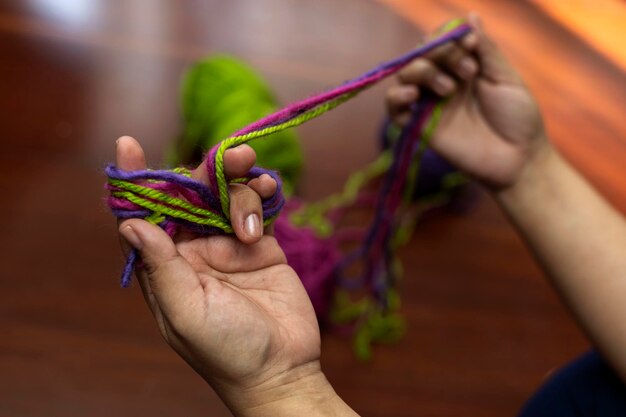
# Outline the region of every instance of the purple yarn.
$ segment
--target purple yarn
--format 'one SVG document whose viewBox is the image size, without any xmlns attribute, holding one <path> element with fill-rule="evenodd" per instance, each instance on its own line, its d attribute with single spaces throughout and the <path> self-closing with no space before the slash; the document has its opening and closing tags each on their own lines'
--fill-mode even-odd
<svg viewBox="0 0 626 417">
<path fill-rule="evenodd" d="M 109 178 L 130 181 L 155 180 L 176 184 L 193 190 L 197 192 L 205 204 L 205 208 L 210 209 L 216 212 L 221 212 L 221 205 L 218 198 L 214 195 L 209 187 L 201 182 L 177 173 L 165 170 L 148 170 L 126 171 L 121 170 L 113 165 L 108 165 L 105 170 Z M 262 205 L 264 219 L 272 218 L 278 214 L 284 204 L 284 197 L 282 194 L 282 181 L 276 172 L 258 167 L 253 167 L 250 171 L 248 176 L 252 178 L 256 178 L 266 173 L 275 180 L 277 184 L 277 189 L 274 195 L 268 199 L 264 200 Z M 139 215 L 135 216 L 129 215 L 129 210 L 119 209 L 114 209 L 113 214 L 117 217 L 129 218 L 132 217 L 144 217 L 146 210 L 134 210 L 130 212 Z"/>
<path fill-rule="evenodd" d="M 121 281 L 121 287 L 125 288 L 129 287 L 131 282 L 132 274 L 135 268 L 136 263 L 139 258 L 139 255 L 137 250 L 133 248 L 129 253 L 126 260 L 123 270 Z"/>
<path fill-rule="evenodd" d="M 423 155 L 418 174 L 417 173 L 418 178 L 413 195 L 413 199 L 416 199 L 439 192 L 443 187 L 443 180 L 445 176 L 458 170 L 442 157 L 434 151 L 428 148 Z"/>
<path fill-rule="evenodd" d="M 120 219 L 139 218 L 144 218 L 150 215 L 152 213 L 147 210 L 131 210 L 115 209 L 111 209 L 114 216 Z"/>
<path fill-rule="evenodd" d="M 393 207 L 388 207 L 390 199 L 398 196 L 392 195 L 393 190 L 401 190 L 397 183 L 404 183 L 409 162 L 413 156 L 414 150 L 418 142 L 418 136 L 415 132 L 420 130 L 430 114 L 434 103 L 434 97 L 424 93 L 412 110 L 412 119 L 403 130 L 398 140 L 393 146 L 393 163 L 387 172 L 374 209 L 375 216 L 362 245 L 345 256 L 337 265 L 335 272 L 335 277 L 341 286 L 348 289 L 354 289 L 367 285 L 372 286 L 374 276 L 381 253 L 376 256 L 372 252 L 372 248 L 376 245 L 379 250 L 384 250 L 385 244 L 388 240 L 391 227 Z M 361 276 L 347 277 L 346 272 L 349 266 L 360 260 L 367 266 Z M 388 272 L 392 268 L 386 268 Z"/>
<path fill-rule="evenodd" d="M 430 115 L 432 108 L 432 100 L 424 95 L 415 107 L 412 121 L 404 130 L 394 147 L 393 163 L 386 176 L 375 206 L 375 217 L 361 246 L 340 260 L 340 239 L 319 240 L 311 230 L 295 229 L 280 212 L 285 203 L 280 178 L 276 172 L 254 167 L 247 176 L 255 178 L 263 174 L 269 174 L 278 184 L 276 194 L 262 202 L 263 219 L 277 218 L 275 232 L 291 266 L 298 272 L 319 314 L 327 310 L 330 291 L 334 283 L 333 278 L 346 287 L 357 287 L 365 284 L 373 291 L 379 302 L 386 304 L 385 296 L 389 283 L 394 281 L 390 266 L 393 258 L 389 245 L 394 219 L 393 213 L 399 206 L 408 168 L 417 146 L 417 133 Z M 445 43 L 462 37 L 471 31 L 470 25 L 463 24 L 443 35 L 395 59 L 382 64 L 371 70 L 328 91 L 292 104 L 239 130 L 233 136 L 241 135 L 282 123 L 318 106 L 350 93 L 357 93 L 397 71 L 416 58 Z M 106 168 L 106 173 L 111 179 L 142 182 L 149 187 L 148 179 L 166 183 L 153 186 L 168 194 L 178 194 L 197 205 L 223 215 L 217 187 L 215 160 L 217 145 L 207 155 L 205 165 L 209 178 L 209 185 L 170 171 L 159 171 L 143 170 L 128 172 L 111 165 Z M 171 237 L 179 227 L 203 236 L 222 232 L 216 227 L 204 226 L 181 219 L 167 217 L 161 225 Z M 117 218 L 147 217 L 152 213 L 133 204 L 117 204 L 124 200 L 110 197 L 108 202 Z M 128 286 L 135 264 L 139 258 L 137 251 L 133 250 L 128 256 L 122 279 L 122 286 Z M 348 279 L 346 272 L 348 266 L 360 259 L 366 263 L 365 273 L 355 279 Z M 197 204 L 194 194 L 187 194 L 187 189 L 196 192 L 202 204 Z M 112 192 L 118 191 L 110 186 Z"/>
<path fill-rule="evenodd" d="M 105 168 L 105 172 L 109 178 L 128 181 L 156 180 L 178 184 L 197 192 L 204 202 L 213 210 L 221 210 L 221 204 L 215 194 L 211 192 L 210 188 L 201 182 L 174 172 L 165 170 L 147 170 L 125 171 L 120 169 L 113 165 L 109 165 Z"/>
<path fill-rule="evenodd" d="M 201 207 L 220 214 L 222 209 L 219 199 L 210 187 L 201 182 L 175 172 L 164 170 L 148 170 L 124 171 L 110 164 L 105 170 L 109 178 L 126 181 L 145 182 L 141 185 L 150 187 L 148 180 L 161 181 L 153 185 L 155 189 L 165 188 L 165 192 L 169 188 L 162 186 L 169 184 L 177 187 L 171 187 L 170 192 L 176 191 L 178 187 L 196 192 L 200 199 Z M 257 167 L 253 167 L 248 174 L 248 178 L 256 178 L 266 173 L 275 180 L 277 185 L 276 191 L 272 197 L 263 200 L 262 204 L 264 221 L 278 216 L 285 202 L 282 192 L 282 182 L 277 172 Z M 166 217 L 168 219 L 160 225 L 172 236 L 177 228 L 184 229 L 201 236 L 212 235 L 222 233 L 221 229 L 211 226 L 198 224 L 178 218 Z M 143 219 L 151 215 L 151 211 L 143 209 L 128 201 L 111 196 L 108 201 L 113 214 L 120 219 L 139 218 Z M 121 287 L 129 287 L 136 262 L 140 259 L 136 250 L 132 250 L 128 256 L 122 274 Z M 107 188 L 111 191 L 117 191 L 116 186 L 108 185 Z"/>
<path fill-rule="evenodd" d="M 243 135 L 270 126 L 281 123 L 317 106 L 345 94 L 362 89 L 380 80 L 397 71 L 416 58 L 450 41 L 461 38 L 472 30 L 470 26 L 466 24 L 462 24 L 449 32 L 397 58 L 384 63 L 369 71 L 355 78 L 345 82 L 339 86 L 326 92 L 292 104 L 247 126 L 236 132 L 233 136 Z"/>
<path fill-rule="evenodd" d="M 376 68 L 352 80 L 347 82 L 347 84 L 370 77 L 381 71 L 391 69 L 399 66 L 403 66 L 415 59 L 448 42 L 454 40 L 459 39 L 467 34 L 472 30 L 470 25 L 466 24 L 461 24 L 461 25 L 437 38 L 432 40 L 417 48 L 404 54 L 397 58 L 382 64 Z"/>
<path fill-rule="evenodd" d="M 439 192 L 443 186 L 442 182 L 445 176 L 458 170 L 431 148 L 427 148 L 423 153 L 416 176 L 417 178 L 414 191 L 412 196 L 413 200 Z M 381 149 L 390 149 L 393 145 L 393 139 L 389 136 L 393 123 L 388 117 L 381 125 L 380 131 Z"/>
<path fill-rule="evenodd" d="M 250 170 L 249 175 L 250 177 L 257 178 L 264 174 L 269 175 L 276 182 L 277 186 L 275 193 L 270 198 L 263 200 L 264 218 L 271 218 L 279 214 L 285 203 L 285 199 L 282 192 L 283 185 L 280 175 L 275 170 L 269 170 L 255 166 Z"/>
</svg>

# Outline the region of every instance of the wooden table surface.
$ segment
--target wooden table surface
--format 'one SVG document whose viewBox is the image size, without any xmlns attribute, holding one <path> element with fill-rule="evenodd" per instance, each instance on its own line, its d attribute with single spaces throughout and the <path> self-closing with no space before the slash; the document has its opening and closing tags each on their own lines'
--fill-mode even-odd
<svg viewBox="0 0 626 417">
<path fill-rule="evenodd" d="M 114 139 L 128 133 L 144 143 L 150 164 L 157 167 L 179 128 L 177 94 L 181 72 L 192 61 L 219 50 L 243 57 L 257 67 L 286 102 L 332 86 L 412 47 L 424 31 L 463 11 L 459 1 L 425 2 L 400 9 L 409 21 L 381 3 L 365 0 L 299 2 L 284 0 L 185 1 L 143 0 L 118 1 L 6 0 L 0 3 L 0 215 L 4 218 L 0 246 L 0 416 L 229 416 L 211 389 L 163 343 L 137 288 L 122 291 L 117 284 L 122 264 L 114 222 L 103 202 L 103 166 L 114 157 Z M 512 416 L 549 371 L 587 349 L 587 343 L 547 284 L 518 237 L 490 198 L 481 192 L 470 212 L 439 211 L 427 217 L 403 252 L 406 276 L 400 285 L 410 332 L 399 344 L 376 347 L 374 359 L 364 364 L 354 359 L 349 340 L 337 335 L 323 335 L 323 367 L 336 389 L 362 416 Z M 524 73 L 545 109 L 549 127 L 557 143 L 619 207 L 626 208 L 623 159 L 626 154 L 624 73 L 524 1 L 479 1 L 490 19 L 486 22 Z M 307 163 L 301 187 L 304 198 L 314 199 L 338 190 L 343 179 L 376 155 L 376 129 L 384 111 L 384 85 L 300 130 Z M 507 25 L 495 17 L 505 12 L 514 24 Z M 547 39 L 544 49 L 535 46 Z"/>
</svg>

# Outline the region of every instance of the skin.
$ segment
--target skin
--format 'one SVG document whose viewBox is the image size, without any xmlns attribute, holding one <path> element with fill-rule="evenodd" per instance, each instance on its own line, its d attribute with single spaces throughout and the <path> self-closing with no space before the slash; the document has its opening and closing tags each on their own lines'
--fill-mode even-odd
<svg viewBox="0 0 626 417">
<path fill-rule="evenodd" d="M 173 240 L 160 228 L 140 219 L 123 221 L 118 227 L 124 243 L 139 249 L 144 266 L 136 271 L 145 298 L 167 343 L 212 386 L 236 416 L 249 416 L 314 415 L 350 415 L 351 411 L 335 393 L 320 369 L 320 333 L 314 310 L 298 276 L 287 264 L 284 254 L 270 233 L 264 234 L 260 225 L 261 199 L 269 197 L 275 192 L 276 184 L 268 175 L 246 185 L 237 184 L 230 187 L 231 217 L 237 237 L 225 236 L 199 237 L 184 233 Z M 121 137 L 117 143 L 117 165 L 125 170 L 146 169 L 144 154 L 138 142 L 131 137 Z M 244 176 L 255 163 L 253 148 L 243 145 L 225 152 L 225 174 L 231 178 Z M 193 172 L 193 177 L 206 183 L 209 178 L 201 165 Z"/>
<path fill-rule="evenodd" d="M 626 222 L 554 149 L 548 141 L 537 104 L 520 77 L 483 30 L 477 14 L 467 17 L 474 30 L 459 42 L 442 46 L 425 57 L 415 60 L 398 75 L 399 84 L 387 90 L 387 104 L 391 118 L 399 125 L 407 123 L 410 106 L 426 88 L 450 100 L 430 144 L 438 153 L 486 186 L 525 238 L 553 284 L 591 338 L 622 376 L 626 378 L 626 303 L 622 302 L 626 291 L 626 256 Z M 236 237 L 219 236 L 205 238 L 182 234 L 172 240 L 158 227 L 136 218 L 119 224 L 124 243 L 139 249 L 145 268 L 136 271 L 143 293 L 167 342 L 214 388 L 236 416 L 349 416 L 356 415 L 336 394 L 320 370 L 320 335 L 313 308 L 295 272 L 286 264 L 285 257 L 274 238 L 260 227 L 261 199 L 273 194 L 276 184 L 268 177 L 231 187 L 231 211 Z M 125 169 L 145 169 L 144 153 L 136 140 L 126 137 L 118 139 L 117 152 L 118 166 Z M 254 164 L 254 151 L 245 145 L 225 153 L 226 174 L 231 177 L 243 176 Z M 208 181 L 202 166 L 193 174 L 198 180 Z"/>
<path fill-rule="evenodd" d="M 475 29 L 459 43 L 441 48 L 425 59 L 415 61 L 399 75 L 400 85 L 390 88 L 386 97 L 390 114 L 397 124 L 406 123 L 409 105 L 417 98 L 421 89 L 426 88 L 452 98 L 431 143 L 432 147 L 452 163 L 485 185 L 525 239 L 553 286 L 568 306 L 583 329 L 621 377 L 626 382 L 626 306 L 623 300 L 626 295 L 626 220 L 549 144 L 537 104 L 520 77 L 484 32 L 477 15 L 469 15 L 469 21 Z"/>
</svg>

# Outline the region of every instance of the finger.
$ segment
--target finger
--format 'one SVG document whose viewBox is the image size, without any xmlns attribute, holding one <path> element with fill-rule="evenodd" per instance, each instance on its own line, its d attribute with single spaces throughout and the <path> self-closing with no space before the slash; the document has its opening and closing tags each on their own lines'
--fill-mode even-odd
<svg viewBox="0 0 626 417">
<path fill-rule="evenodd" d="M 256 162 L 256 154 L 252 147 L 246 144 L 243 144 L 236 147 L 226 150 L 224 154 L 224 172 L 227 178 L 231 179 L 245 177 Z M 192 177 L 206 184 L 209 184 L 209 178 L 205 163 L 201 163 L 194 171 Z"/>
<path fill-rule="evenodd" d="M 134 170 L 141 170 L 146 168 L 146 164 L 144 152 L 138 141 L 129 136 L 123 136 L 116 140 L 116 163 L 119 168 L 127 171 Z"/>
<path fill-rule="evenodd" d="M 156 317 L 161 316 L 161 312 L 158 303 L 150 286 L 147 274 L 142 270 L 136 269 L 135 274 L 140 285 L 141 290 L 147 305 L 148 305 L 152 313 Z"/>
<path fill-rule="evenodd" d="M 419 91 L 418 87 L 412 84 L 401 84 L 389 88 L 387 91 L 386 102 L 389 116 L 394 123 L 400 127 L 404 127 L 409 122 L 411 115 L 410 106 L 419 98 Z"/>
<path fill-rule="evenodd" d="M 277 183 L 270 175 L 266 174 L 262 174 L 262 175 L 249 181 L 246 185 L 258 194 L 261 199 L 267 199 L 272 197 L 276 193 L 277 187 Z"/>
<path fill-rule="evenodd" d="M 203 291 L 198 276 L 191 266 L 178 252 L 171 238 L 159 227 L 143 220 L 137 219 L 130 219 L 123 222 L 118 229 L 120 233 L 140 254 L 147 279 L 142 285 L 148 284 L 148 288 L 145 288 L 146 294 L 152 294 L 162 311 L 170 321 L 184 322 L 189 305 L 198 305 L 198 297 L 202 296 Z"/>
<path fill-rule="evenodd" d="M 130 136 L 122 136 L 116 142 L 116 162 L 118 167 L 124 170 L 130 171 L 135 170 L 141 170 L 146 168 L 145 154 L 139 142 Z M 143 296 L 150 309 L 155 317 L 160 316 L 160 311 L 157 302 L 147 281 L 146 275 L 142 273 L 137 273 L 136 276 L 139 281 Z M 120 233 L 120 243 L 122 247 L 122 251 L 126 256 L 130 251 L 132 246 Z M 118 227 L 122 221 L 118 220 Z"/>
<path fill-rule="evenodd" d="M 244 144 L 227 150 L 224 155 L 224 168 L 227 178 L 238 178 L 246 176 L 250 170 L 254 165 L 256 161 L 256 154 L 252 147 L 246 144 Z"/>
<path fill-rule="evenodd" d="M 235 233 L 239 240 L 247 244 L 252 244 L 257 242 L 261 239 L 263 234 L 262 220 L 262 211 L 261 200 L 258 194 L 251 188 L 245 185 L 239 184 L 229 184 L 231 223 Z"/>
<path fill-rule="evenodd" d="M 466 35 L 460 40 L 460 45 L 468 51 L 471 52 L 475 51 L 476 48 L 478 44 L 478 39 L 477 34 L 473 31 L 471 32 L 470 32 Z"/>
<path fill-rule="evenodd" d="M 437 94 L 444 97 L 448 96 L 454 93 L 456 89 L 456 83 L 452 77 L 443 71 L 430 60 L 426 58 L 418 58 L 413 61 L 404 69 L 400 72 L 398 77 L 401 82 L 405 84 L 414 84 L 420 87 L 425 86 Z"/>
<path fill-rule="evenodd" d="M 443 24 L 438 29 L 434 31 L 432 37 L 440 36 L 454 29 L 459 25 L 467 22 L 462 19 L 455 19 Z M 476 35 L 472 30 L 466 34 L 458 41 L 461 46 L 469 51 L 473 51 L 475 48 L 477 43 L 477 39 Z"/>
<path fill-rule="evenodd" d="M 474 30 L 476 37 L 476 43 L 475 50 L 480 62 L 480 75 L 493 82 L 520 83 L 521 79 L 517 73 L 508 62 L 497 46 L 487 35 L 484 30 L 480 17 L 477 13 L 470 13 L 467 20 Z"/>
<path fill-rule="evenodd" d="M 419 91 L 418 87 L 412 84 L 402 84 L 398 85 L 395 85 L 389 88 L 386 93 L 386 101 L 388 113 L 391 118 L 394 119 L 399 115 L 407 112 L 412 104 L 416 102 L 419 96 Z"/>
<path fill-rule="evenodd" d="M 138 141 L 129 136 L 122 136 L 116 140 L 116 163 L 119 168 L 128 171 L 141 170 L 146 168 L 146 163 L 144 151 Z M 120 245 L 125 256 L 127 256 L 130 251 L 130 247 L 124 239 L 120 239 Z M 118 220 L 118 227 L 121 222 L 122 221 Z"/>
<path fill-rule="evenodd" d="M 478 72 L 478 63 L 470 51 L 467 50 L 455 42 L 449 42 L 437 48 L 427 55 L 427 57 L 437 64 L 440 68 L 444 69 L 460 79 L 465 80 L 469 80 L 475 76 Z"/>
<path fill-rule="evenodd" d="M 262 199 L 266 199 L 272 197 L 276 193 L 277 187 L 277 183 L 270 175 L 266 174 L 262 174 L 261 176 L 252 180 L 248 182 L 247 186 L 257 193 Z M 274 232 L 274 222 L 264 228 L 263 235 L 268 235 L 273 236 Z"/>
</svg>

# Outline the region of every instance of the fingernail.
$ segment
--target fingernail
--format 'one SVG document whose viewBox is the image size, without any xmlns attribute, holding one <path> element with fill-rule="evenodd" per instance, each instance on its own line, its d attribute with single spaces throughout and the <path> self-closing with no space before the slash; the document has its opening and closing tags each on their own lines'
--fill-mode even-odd
<svg viewBox="0 0 626 417">
<path fill-rule="evenodd" d="M 261 235 L 261 226 L 259 216 L 255 213 L 248 216 L 245 220 L 244 224 L 244 228 L 247 234 L 251 236 L 256 237 Z"/>
<path fill-rule="evenodd" d="M 461 75 L 465 78 L 471 78 L 475 73 L 477 69 L 477 65 L 476 62 L 472 59 L 468 57 L 465 57 L 460 60 L 459 65 L 459 69 L 460 75 Z"/>
<path fill-rule="evenodd" d="M 435 78 L 435 88 L 437 92 L 442 95 L 446 95 L 452 92 L 454 88 L 454 82 L 448 76 L 441 74 L 437 74 Z"/>
<path fill-rule="evenodd" d="M 131 226 L 125 226 L 120 232 L 122 235 L 129 243 L 132 246 L 136 249 L 141 250 L 143 246 L 143 244 L 136 233 L 132 228 Z"/>
</svg>

